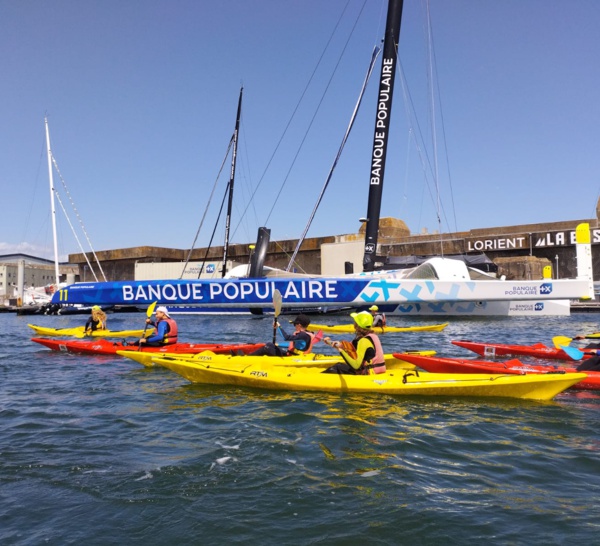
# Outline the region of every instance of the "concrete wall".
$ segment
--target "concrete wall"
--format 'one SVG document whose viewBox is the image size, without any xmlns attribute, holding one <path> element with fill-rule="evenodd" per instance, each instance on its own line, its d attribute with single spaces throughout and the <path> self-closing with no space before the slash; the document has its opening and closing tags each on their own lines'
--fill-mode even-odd
<svg viewBox="0 0 600 546">
<path fill-rule="evenodd" d="M 526 275 L 537 275 L 522 259 L 531 256 L 551 263 L 554 269 L 554 278 L 573 278 L 577 276 L 574 237 L 575 227 L 582 222 L 588 222 L 592 230 L 592 255 L 595 280 L 600 281 L 600 227 L 597 219 L 592 219 L 480 229 L 447 234 L 408 235 L 402 221 L 391 222 L 382 218 L 377 256 L 432 255 L 463 254 L 485 252 L 490 259 L 512 258 L 525 264 L 521 269 Z M 317 238 L 308 238 L 304 241 L 291 270 L 300 273 L 334 275 L 344 274 L 344 262 L 349 261 L 353 263 L 355 273 L 361 273 L 364 235 L 358 233 Z M 97 252 L 108 280 L 130 280 L 135 278 L 135 263 L 184 262 L 189 254 L 187 250 L 152 247 L 148 246 Z M 265 265 L 280 269 L 286 269 L 298 240 L 285 240 L 269 242 Z M 207 253 L 206 249 L 195 249 L 191 254 L 191 261 L 223 261 L 223 247 L 213 247 Z M 250 244 L 236 244 L 229 247 L 229 260 L 238 263 L 248 263 L 250 256 Z M 79 265 L 79 274 L 82 281 L 94 280 L 82 254 L 69 255 L 69 262 Z M 511 275 L 520 268 L 516 265 L 511 270 Z"/>
<path fill-rule="evenodd" d="M 364 241 L 354 241 L 323 244 L 321 247 L 321 259 L 322 269 L 321 274 L 327 276 L 340 276 L 345 274 L 345 262 L 352 262 L 354 273 L 359 273 L 363 271 Z"/>
<path fill-rule="evenodd" d="M 222 261 L 212 261 L 210 262 L 205 262 L 202 268 L 202 262 L 189 262 L 185 268 L 185 273 L 183 269 L 185 262 L 136 263 L 134 280 L 176 279 L 180 278 L 189 279 L 205 278 L 209 279 L 222 277 Z M 228 261 L 227 270 L 229 271 L 234 266 L 234 262 Z"/>
</svg>

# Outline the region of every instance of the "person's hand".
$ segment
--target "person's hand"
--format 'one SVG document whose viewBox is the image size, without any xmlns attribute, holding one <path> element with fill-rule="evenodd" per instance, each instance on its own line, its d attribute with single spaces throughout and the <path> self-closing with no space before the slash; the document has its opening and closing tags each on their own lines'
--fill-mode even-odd
<svg viewBox="0 0 600 546">
<path fill-rule="evenodd" d="M 141 344 L 146 343 L 147 341 L 147 339 L 145 338 L 141 338 L 139 342 Z"/>
<path fill-rule="evenodd" d="M 578 335 L 573 338 L 573 339 L 578 340 L 585 339 L 585 336 L 583 335 Z"/>
<path fill-rule="evenodd" d="M 150 318 L 147 318 L 146 320 L 146 324 L 150 324 L 152 322 Z"/>
</svg>

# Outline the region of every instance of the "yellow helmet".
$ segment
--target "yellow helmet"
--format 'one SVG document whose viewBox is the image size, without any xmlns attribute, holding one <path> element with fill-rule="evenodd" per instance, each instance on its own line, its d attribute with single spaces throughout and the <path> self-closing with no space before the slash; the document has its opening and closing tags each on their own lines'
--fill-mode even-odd
<svg viewBox="0 0 600 546">
<path fill-rule="evenodd" d="M 372 305 L 369 309 L 369 311 L 378 311 L 378 306 L 376 305 Z"/>
<path fill-rule="evenodd" d="M 368 311 L 363 311 L 358 313 L 351 313 L 350 315 L 354 320 L 354 321 L 360 328 L 367 329 L 371 329 L 373 322 L 373 317 Z"/>
<path fill-rule="evenodd" d="M 101 309 L 101 307 L 97 305 L 94 305 L 92 308 L 93 311 L 100 311 Z"/>
</svg>

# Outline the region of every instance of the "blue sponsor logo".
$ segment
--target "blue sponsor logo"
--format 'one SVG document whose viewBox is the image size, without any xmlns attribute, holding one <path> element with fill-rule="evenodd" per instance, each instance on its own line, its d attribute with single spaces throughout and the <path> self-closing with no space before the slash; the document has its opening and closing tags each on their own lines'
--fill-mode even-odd
<svg viewBox="0 0 600 546">
<path fill-rule="evenodd" d="M 206 267 L 206 272 L 209 273 L 214 273 L 215 271 L 215 265 L 213 264 L 208 264 Z"/>
<path fill-rule="evenodd" d="M 552 283 L 545 283 L 540 286 L 540 293 L 543 294 L 551 294 L 552 292 Z"/>
<path fill-rule="evenodd" d="M 540 302 L 537 302 L 534 307 L 534 311 L 543 311 L 544 307 L 544 303 Z"/>
</svg>

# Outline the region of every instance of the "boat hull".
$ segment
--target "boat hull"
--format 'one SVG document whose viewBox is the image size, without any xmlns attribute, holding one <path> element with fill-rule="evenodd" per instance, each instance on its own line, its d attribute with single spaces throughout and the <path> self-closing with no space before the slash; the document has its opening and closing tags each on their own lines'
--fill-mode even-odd
<svg viewBox="0 0 600 546">
<path fill-rule="evenodd" d="M 275 390 L 302 391 L 321 391 L 339 393 L 375 393 L 391 395 L 447 396 L 454 397 L 492 397 L 548 400 L 586 377 L 584 373 L 553 375 L 533 374 L 529 375 L 433 374 L 410 371 L 392 371 L 382 374 L 361 376 L 330 374 L 321 374 L 318 370 L 264 365 L 249 366 L 244 369 L 188 361 L 165 357 L 154 359 L 157 363 L 173 371 L 193 383 L 220 385 L 230 385 Z"/>
<path fill-rule="evenodd" d="M 60 328 L 60 329 L 38 326 L 32 324 L 28 324 L 29 327 L 33 329 L 36 334 L 40 336 L 51 336 L 74 337 L 80 338 L 89 337 L 116 337 L 120 338 L 129 337 L 135 337 L 140 338 L 144 335 L 148 336 L 153 332 L 153 328 L 144 329 L 128 330 L 115 331 L 107 330 L 96 330 L 86 335 L 84 326 L 69 328 Z"/>
<path fill-rule="evenodd" d="M 446 358 L 417 355 L 407 355 L 400 353 L 394 353 L 394 355 L 414 364 L 420 368 L 432 373 L 455 373 L 459 374 L 488 373 L 524 375 L 529 374 L 563 374 L 578 373 L 575 367 L 531 365 L 526 364 L 516 359 L 500 362 Z M 572 389 L 585 390 L 600 390 L 600 372 L 585 371 L 587 377 L 574 385 Z"/>
<path fill-rule="evenodd" d="M 443 330 L 447 327 L 449 323 L 442 323 L 442 324 L 402 327 L 374 327 L 372 328 L 375 333 L 379 335 L 386 333 L 413 332 L 438 332 Z M 325 333 L 333 333 L 342 334 L 355 332 L 354 324 L 335 325 L 309 324 L 308 330 L 316 332 L 321 331 Z"/>
<path fill-rule="evenodd" d="M 163 355 L 158 355 L 150 353 L 143 353 L 130 350 L 120 350 L 118 354 L 129 358 L 147 367 L 151 367 L 155 365 L 154 359 L 160 356 L 165 356 L 209 364 L 225 365 L 229 367 L 245 368 L 249 365 L 266 364 L 274 366 L 295 366 L 325 368 L 344 361 L 339 355 L 327 355 L 311 353 L 309 354 L 280 357 L 274 356 L 234 356 L 223 354 L 217 354 L 213 351 L 206 351 L 196 355 L 192 354 L 183 354 L 167 353 Z M 397 358 L 390 354 L 386 354 L 386 367 L 393 369 L 404 369 L 411 370 L 416 367 L 407 361 Z M 436 351 L 420 351 L 408 354 L 433 355 Z"/>
<path fill-rule="evenodd" d="M 452 341 L 452 344 L 472 351 L 487 358 L 493 358 L 497 356 L 528 356 L 536 358 L 564 360 L 574 360 L 564 350 L 546 346 L 541 343 L 530 345 L 517 345 L 486 343 L 475 342 L 467 340 L 460 340 L 458 341 Z M 585 359 L 594 355 L 596 351 L 588 351 L 581 349 L 584 354 L 583 358 Z"/>
<path fill-rule="evenodd" d="M 32 338 L 32 340 L 52 350 L 77 354 L 96 355 L 116 355 L 120 351 L 137 352 L 142 355 L 165 354 L 196 354 L 209 350 L 215 353 L 228 353 L 241 351 L 247 354 L 256 350 L 263 346 L 263 343 L 255 344 L 201 344 L 181 343 L 159 347 L 150 347 L 144 346 L 139 349 L 120 342 L 115 342 L 102 338 L 91 341 L 39 338 Z"/>
</svg>

